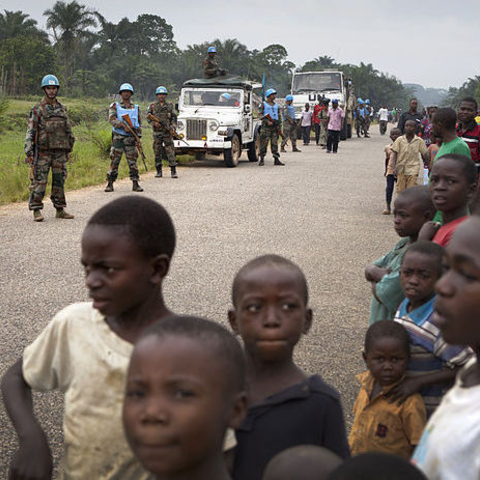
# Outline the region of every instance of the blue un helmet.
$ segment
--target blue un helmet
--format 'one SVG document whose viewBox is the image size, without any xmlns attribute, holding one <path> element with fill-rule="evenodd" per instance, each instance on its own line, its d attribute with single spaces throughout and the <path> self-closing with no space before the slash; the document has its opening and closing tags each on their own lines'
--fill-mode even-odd
<svg viewBox="0 0 480 480">
<path fill-rule="evenodd" d="M 168 94 L 168 93 L 167 89 L 163 86 L 159 86 L 156 90 L 156 95 L 161 94 Z"/>
<path fill-rule="evenodd" d="M 370 104 L 370 100 L 368 99 L 366 99 L 365 102 L 366 104 Z"/>
<path fill-rule="evenodd" d="M 119 89 L 119 93 L 121 93 L 123 91 L 130 91 L 133 95 L 134 91 L 133 86 L 131 84 L 127 83 L 123 83 L 120 87 Z"/>
<path fill-rule="evenodd" d="M 214 46 L 210 46 L 208 49 L 207 53 L 217 53 L 216 47 Z"/>
<path fill-rule="evenodd" d="M 225 92 L 226 93 L 222 93 L 221 97 L 227 100 L 230 100 L 231 96 L 229 93 Z"/>
<path fill-rule="evenodd" d="M 56 76 L 49 74 L 45 76 L 44 76 L 41 83 L 41 88 L 43 89 L 44 87 L 51 86 L 55 86 L 59 88 L 59 82 Z"/>
<path fill-rule="evenodd" d="M 293 95 L 290 94 L 286 96 L 285 99 L 287 101 L 293 101 L 294 98 Z"/>
<path fill-rule="evenodd" d="M 364 102 L 362 98 L 360 96 L 357 100 L 358 105 L 359 104 L 363 104 Z"/>
<path fill-rule="evenodd" d="M 278 92 L 275 89 L 271 88 L 267 90 L 265 94 L 266 98 L 267 98 L 273 94 L 275 94 Z"/>
</svg>

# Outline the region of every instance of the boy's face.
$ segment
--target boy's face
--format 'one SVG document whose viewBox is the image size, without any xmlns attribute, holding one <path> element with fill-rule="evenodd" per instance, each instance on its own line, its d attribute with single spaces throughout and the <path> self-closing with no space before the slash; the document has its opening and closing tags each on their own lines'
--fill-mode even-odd
<svg viewBox="0 0 480 480">
<path fill-rule="evenodd" d="M 400 135 L 401 135 L 401 131 L 397 129 L 394 129 L 390 134 L 390 138 L 392 142 L 395 142 Z"/>
<path fill-rule="evenodd" d="M 480 218 L 471 216 L 467 221 L 461 224 L 455 232 L 447 248 L 446 258 L 449 269 L 436 284 L 436 290 L 438 294 L 435 304 L 435 319 L 439 324 L 445 341 L 451 344 L 468 345 L 478 349 L 480 345 L 480 250 L 479 246 L 480 230 Z"/>
<path fill-rule="evenodd" d="M 222 457 L 223 440 L 227 427 L 238 428 L 246 412 L 246 394 L 233 394 L 226 367 L 206 345 L 184 336 L 172 335 L 162 338 L 151 335 L 140 340 L 135 347 L 127 376 L 126 394 L 123 409 L 123 419 L 126 436 L 133 452 L 147 470 L 161 478 L 177 477 L 188 478 L 202 465 Z"/>
<path fill-rule="evenodd" d="M 403 292 L 408 299 L 415 308 L 422 305 L 431 299 L 435 293 L 435 284 L 438 280 L 439 276 L 439 269 L 435 262 L 434 256 L 424 254 L 419 252 L 407 252 L 403 258 L 400 270 L 400 279 Z"/>
<path fill-rule="evenodd" d="M 116 316 L 141 306 L 155 286 L 155 269 L 151 261 L 145 258 L 127 233 L 120 229 L 99 225 L 90 225 L 85 229 L 82 239 L 82 254 L 81 259 L 85 272 L 85 282 L 93 302 L 93 306 L 106 316 Z"/>
<path fill-rule="evenodd" d="M 474 120 L 476 115 L 476 111 L 475 104 L 474 104 L 470 102 L 461 102 L 461 103 L 457 112 L 459 121 L 466 124 L 470 123 Z"/>
<path fill-rule="evenodd" d="M 400 339 L 389 337 L 379 337 L 373 341 L 368 352 L 364 353 L 364 359 L 370 372 L 375 380 L 383 387 L 391 385 L 399 381 L 403 376 L 407 367 L 408 361 L 408 354 L 405 350 L 405 346 Z"/>
<path fill-rule="evenodd" d="M 428 214 L 429 213 L 423 210 L 419 202 L 409 202 L 405 200 L 400 196 L 394 201 L 394 227 L 396 232 L 400 237 L 417 236 L 421 228 L 426 221 L 430 219 Z"/>
<path fill-rule="evenodd" d="M 436 137 L 444 138 L 443 137 L 443 132 L 444 130 L 442 122 L 439 122 L 435 120 L 435 115 L 432 120 L 432 131 Z"/>
<path fill-rule="evenodd" d="M 436 209 L 442 212 L 450 212 L 466 204 L 475 190 L 475 184 L 469 185 L 459 163 L 448 158 L 441 158 L 434 164 L 430 179 L 430 194 Z"/>
<path fill-rule="evenodd" d="M 229 319 L 233 330 L 241 336 L 245 344 L 245 348 L 248 355 L 265 363 L 282 361 L 292 356 L 293 348 L 298 342 L 302 334 L 307 333 L 310 328 L 312 319 L 312 312 L 307 306 L 305 300 L 305 290 L 297 272 L 284 267 L 263 266 L 249 271 L 242 275 L 238 289 L 235 310 L 229 312 Z"/>
<path fill-rule="evenodd" d="M 414 122 L 410 120 L 406 122 L 404 127 L 404 131 L 406 135 L 411 135 L 415 133 L 416 126 Z"/>
<path fill-rule="evenodd" d="M 412 111 L 416 111 L 418 107 L 418 101 L 416 100 L 411 100 L 410 103 L 410 110 Z"/>
</svg>

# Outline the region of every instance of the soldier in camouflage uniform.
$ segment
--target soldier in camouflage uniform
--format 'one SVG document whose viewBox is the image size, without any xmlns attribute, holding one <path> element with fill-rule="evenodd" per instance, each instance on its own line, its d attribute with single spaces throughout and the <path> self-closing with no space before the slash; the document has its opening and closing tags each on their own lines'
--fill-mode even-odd
<svg viewBox="0 0 480 480">
<path fill-rule="evenodd" d="M 271 151 L 274 158 L 274 165 L 282 166 L 285 164 L 280 161 L 280 155 L 278 149 L 279 132 L 281 128 L 281 118 L 278 105 L 275 102 L 275 97 L 277 92 L 273 89 L 268 89 L 266 92 L 266 101 L 262 102 L 259 110 L 262 117 L 262 121 L 260 131 L 260 157 L 259 166 L 264 166 L 264 158 L 266 154 L 269 140 L 271 147 Z M 273 121 L 273 122 L 265 116 L 269 115 Z"/>
<path fill-rule="evenodd" d="M 320 121 L 320 130 L 319 145 L 323 148 L 321 149 L 326 149 L 327 141 L 328 114 L 328 107 L 330 100 L 326 98 L 322 100 L 322 106 L 319 112 L 318 117 Z"/>
<path fill-rule="evenodd" d="M 147 121 L 153 126 L 153 148 L 155 156 L 155 165 L 157 172 L 155 177 L 159 178 L 163 176 L 162 169 L 162 160 L 167 158 L 171 171 L 171 178 L 177 178 L 175 154 L 172 136 L 169 131 L 176 126 L 177 116 L 171 103 L 166 102 L 167 89 L 162 86 L 157 88 L 156 93 L 158 100 L 150 105 L 147 112 Z M 161 124 L 149 118 L 148 115 L 152 115 L 161 121 Z"/>
<path fill-rule="evenodd" d="M 29 209 L 33 211 L 34 220 L 38 222 L 45 220 L 41 212 L 50 169 L 52 170 L 52 180 L 51 199 L 56 211 L 56 218 L 71 219 L 75 217 L 65 211 L 66 203 L 64 189 L 64 183 L 67 176 L 66 163 L 75 141 L 68 118 L 66 109 L 57 99 L 59 84 L 58 79 L 52 75 L 47 75 L 43 78 L 41 86 L 45 93 L 44 99 L 32 108 L 29 119 L 26 137 L 25 150 L 27 161 L 32 167 L 32 171 L 29 201 Z"/>
<path fill-rule="evenodd" d="M 281 143 L 281 152 L 286 152 L 285 147 L 287 143 L 288 139 L 290 139 L 292 144 L 292 152 L 302 152 L 297 147 L 297 124 L 295 118 L 295 110 L 292 104 L 294 97 L 291 95 L 287 95 L 285 99 L 286 101 L 286 105 L 283 111 L 283 134 L 284 136 Z"/>
<path fill-rule="evenodd" d="M 225 76 L 227 72 L 223 69 L 220 68 L 218 63 L 215 57 L 217 52 L 215 47 L 212 46 L 208 48 L 207 54 L 207 58 L 203 60 L 202 65 L 204 70 L 204 74 L 205 78 L 209 79 L 220 76 Z"/>
<path fill-rule="evenodd" d="M 108 183 L 105 192 L 114 192 L 113 184 L 117 178 L 118 174 L 118 169 L 123 153 L 125 154 L 129 169 L 129 175 L 133 185 L 132 190 L 136 192 L 142 192 L 143 190 L 139 184 L 139 175 L 137 163 L 138 154 L 136 146 L 136 141 L 133 135 L 126 130 L 125 124 L 122 115 L 128 114 L 131 120 L 137 135 L 141 138 L 141 122 L 139 106 L 132 104 L 130 100 L 134 91 L 132 85 L 125 83 L 120 86 L 119 93 L 121 96 L 121 101 L 112 103 L 109 108 L 109 121 L 113 128 L 112 137 L 112 145 L 110 155 L 111 162 L 107 177 Z"/>
</svg>

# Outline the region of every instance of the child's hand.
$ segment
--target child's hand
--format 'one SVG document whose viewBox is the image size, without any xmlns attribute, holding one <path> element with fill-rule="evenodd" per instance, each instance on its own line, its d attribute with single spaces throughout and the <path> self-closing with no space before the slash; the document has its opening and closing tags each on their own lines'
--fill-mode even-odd
<svg viewBox="0 0 480 480">
<path fill-rule="evenodd" d="M 12 460 L 10 467 L 9 480 L 51 480 L 53 468 L 52 456 L 45 435 L 41 429 L 37 433 L 29 438 L 20 442 L 20 445 Z"/>
<path fill-rule="evenodd" d="M 385 397 L 390 399 L 389 402 L 392 403 L 398 401 L 398 405 L 400 405 L 410 396 L 416 393 L 420 390 L 421 386 L 420 382 L 414 378 L 405 378 L 387 393 Z"/>
<path fill-rule="evenodd" d="M 429 221 L 424 224 L 420 230 L 418 237 L 418 240 L 424 240 L 431 241 L 441 226 L 441 224 L 437 222 Z"/>
</svg>

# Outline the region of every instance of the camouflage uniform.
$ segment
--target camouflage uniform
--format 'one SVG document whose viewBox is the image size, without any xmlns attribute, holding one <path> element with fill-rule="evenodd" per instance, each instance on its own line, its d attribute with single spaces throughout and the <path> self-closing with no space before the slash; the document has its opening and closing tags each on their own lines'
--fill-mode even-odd
<svg viewBox="0 0 480 480">
<path fill-rule="evenodd" d="M 155 167 L 161 170 L 162 164 L 162 159 L 167 159 L 170 167 L 176 166 L 175 154 L 173 140 L 171 134 L 161 127 L 155 127 L 153 120 L 147 119 L 149 124 L 153 125 L 153 148 L 155 156 Z M 176 126 L 177 116 L 174 111 L 172 104 L 166 102 L 162 104 L 158 101 L 150 104 L 147 113 L 151 114 L 160 120 L 167 129 L 169 129 Z"/>
<path fill-rule="evenodd" d="M 285 108 L 283 113 L 284 117 L 283 128 L 283 134 L 284 136 L 281 143 L 281 149 L 284 149 L 287 143 L 288 139 L 290 139 L 292 144 L 292 149 L 295 150 L 297 149 L 297 125 L 294 117 L 293 120 L 288 113 L 287 109 Z"/>
<path fill-rule="evenodd" d="M 138 154 L 135 142 L 135 137 L 127 135 L 127 131 L 124 135 L 112 132 L 112 145 L 110 153 L 110 158 L 111 162 L 109 170 L 107 174 L 107 179 L 109 182 L 113 182 L 117 179 L 119 166 L 123 152 L 124 150 L 129 169 L 129 176 L 132 181 L 139 181 L 139 175 L 137 163 Z M 124 125 L 117 117 L 117 111 L 116 104 L 114 101 L 109 108 L 109 121 L 112 126 L 118 128 Z M 124 108 L 127 108 L 124 102 L 120 100 L 119 105 Z M 141 138 L 141 130 L 135 133 Z M 139 113 L 139 122 L 141 126 L 140 111 Z"/>
<path fill-rule="evenodd" d="M 270 141 L 271 149 L 272 154 L 275 160 L 275 162 L 279 162 L 280 156 L 278 148 L 279 130 L 281 128 L 280 119 L 277 124 L 269 125 L 267 119 L 263 118 L 262 121 L 260 131 L 260 154 L 259 154 L 261 161 L 265 157 L 269 141 Z M 263 102 L 261 108 L 263 114 Z M 281 118 L 281 115 L 278 116 Z"/>
<path fill-rule="evenodd" d="M 58 101 L 52 106 L 45 97 L 41 102 L 33 107 L 30 114 L 26 136 L 25 151 L 27 157 L 35 157 L 33 169 L 33 176 L 30 189 L 29 210 L 41 210 L 43 206 L 43 199 L 45 194 L 50 168 L 52 171 L 52 180 L 51 199 L 54 206 L 57 210 L 62 209 L 66 206 L 64 183 L 67 176 L 66 163 L 68 159 L 68 153 L 72 151 L 75 140 L 73 135 L 66 108 Z"/>
<path fill-rule="evenodd" d="M 226 74 L 225 70 L 221 69 L 220 68 L 219 64 L 216 60 L 216 59 L 209 56 L 207 58 L 203 60 L 202 64 L 204 71 L 204 76 L 208 79 L 224 75 Z"/>
<path fill-rule="evenodd" d="M 327 135 L 328 111 L 328 107 L 323 106 L 318 115 L 318 117 L 320 120 L 320 130 L 319 145 L 324 146 L 326 146 L 327 142 Z"/>
<path fill-rule="evenodd" d="M 364 116 L 361 115 L 359 110 L 361 109 L 358 106 L 355 111 L 355 125 L 356 129 L 357 137 L 360 137 L 362 135 L 366 136 L 366 125 Z"/>
</svg>

